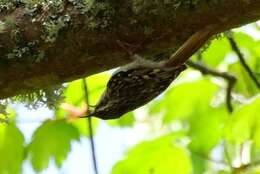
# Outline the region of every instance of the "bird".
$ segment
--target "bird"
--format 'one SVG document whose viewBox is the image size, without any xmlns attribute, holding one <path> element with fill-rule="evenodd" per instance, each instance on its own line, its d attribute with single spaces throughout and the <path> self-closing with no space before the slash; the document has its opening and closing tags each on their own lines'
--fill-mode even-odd
<svg viewBox="0 0 260 174">
<path fill-rule="evenodd" d="M 134 110 L 146 104 L 155 98 L 167 89 L 173 81 L 173 80 L 177 78 L 180 73 L 186 69 L 186 65 L 182 65 L 175 67 L 171 67 L 165 66 L 166 61 L 157 62 L 150 60 L 148 60 L 138 55 L 133 55 L 135 61 L 119 68 L 118 70 L 113 73 L 107 84 L 106 88 L 98 102 L 95 107 L 90 113 L 87 117 L 92 116 L 107 120 L 108 119 L 115 119 L 120 117 L 126 113 L 130 111 Z"/>
</svg>

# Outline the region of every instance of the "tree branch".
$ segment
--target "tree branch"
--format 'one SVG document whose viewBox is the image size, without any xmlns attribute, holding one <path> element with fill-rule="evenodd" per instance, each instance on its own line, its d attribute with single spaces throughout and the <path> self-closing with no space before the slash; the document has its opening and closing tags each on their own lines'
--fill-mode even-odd
<svg viewBox="0 0 260 174">
<path fill-rule="evenodd" d="M 97 1 L 90 5 L 86 5 L 78 4 L 78 1 L 69 1 L 65 0 L 51 2 L 62 2 L 58 5 L 59 9 L 55 11 L 56 7 L 51 4 L 41 5 L 33 6 L 29 8 L 27 4 L 17 4 L 13 7 L 5 11 L 0 11 L 0 99 L 35 90 L 40 89 L 70 81 L 84 76 L 93 74 L 119 66 L 123 65 L 129 62 L 128 56 L 123 50 L 118 48 L 116 40 L 124 41 L 134 45 L 138 45 L 145 41 L 136 54 L 145 55 L 152 55 L 168 48 L 178 47 L 194 33 L 207 26 L 216 25 L 219 27 L 215 33 L 217 33 L 255 21 L 260 19 L 260 1 L 256 0 L 247 1 L 243 0 L 215 1 L 203 0 L 199 0 L 191 6 L 189 0 L 165 1 L 155 1 L 145 0 L 137 1 L 133 0 L 125 1 L 105 0 L 101 2 Z"/>
<path fill-rule="evenodd" d="M 235 40 L 232 35 L 232 33 L 230 33 L 227 37 L 231 46 L 231 47 L 233 50 L 237 55 L 239 59 L 241 64 L 250 77 L 258 88 L 260 89 L 260 83 L 257 78 L 254 74 L 254 73 L 250 68 L 245 59 L 244 56 L 240 50 Z"/>
<path fill-rule="evenodd" d="M 232 97 L 232 90 L 236 81 L 236 77 L 233 75 L 229 73 L 225 72 L 219 72 L 204 65 L 203 64 L 191 61 L 187 61 L 187 65 L 188 65 L 193 68 L 199 70 L 202 74 L 206 74 L 212 75 L 218 77 L 220 77 L 226 80 L 228 84 L 226 91 L 226 103 L 228 111 L 231 112 L 233 111 L 232 102 L 231 103 Z"/>
</svg>

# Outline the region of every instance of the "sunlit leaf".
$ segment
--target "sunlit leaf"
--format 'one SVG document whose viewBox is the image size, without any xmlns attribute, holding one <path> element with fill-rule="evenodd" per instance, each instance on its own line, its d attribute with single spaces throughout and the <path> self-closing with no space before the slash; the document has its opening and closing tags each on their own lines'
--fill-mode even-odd
<svg viewBox="0 0 260 174">
<path fill-rule="evenodd" d="M 24 139 L 23 135 L 19 129 L 13 124 L 7 124 L 9 125 L 4 124 L 0 124 L 0 152 L 1 156 L 0 161 L 0 173 L 3 174 L 20 174 L 22 169 L 22 164 L 24 157 Z"/>
<path fill-rule="evenodd" d="M 221 139 L 222 135 L 223 127 L 225 123 L 227 117 L 227 113 L 226 109 L 222 106 L 214 107 L 212 105 L 213 98 L 219 89 L 219 87 L 213 83 L 208 80 L 199 80 L 193 82 L 181 84 L 170 89 L 161 100 L 155 101 L 152 105 L 150 109 L 151 113 L 161 112 L 163 114 L 165 123 L 169 123 L 174 120 L 177 119 L 183 120 L 183 122 L 188 128 L 188 132 L 187 132 L 191 139 L 190 148 L 194 151 L 204 154 L 206 154 L 213 148 L 218 144 Z M 207 139 L 207 141 L 203 140 Z"/>
<path fill-rule="evenodd" d="M 217 39 L 213 40 L 208 49 L 202 53 L 203 58 L 203 62 L 204 62 L 208 65 L 212 67 L 216 67 L 218 65 L 223 61 L 225 57 L 230 51 L 230 47 L 228 42 L 226 38 L 220 38 L 222 39 Z"/>
<path fill-rule="evenodd" d="M 207 165 L 206 161 L 197 155 L 192 153 L 191 156 L 192 163 L 193 169 L 193 174 L 200 174 L 205 172 L 206 168 L 206 163 Z"/>
<path fill-rule="evenodd" d="M 94 75 L 87 78 L 88 89 L 89 95 L 90 104 L 93 105 L 95 105 L 99 99 L 106 87 L 108 81 L 110 77 L 111 76 L 107 73 L 103 73 L 95 75 Z"/>
<path fill-rule="evenodd" d="M 247 65 L 248 63 L 253 72 L 258 73 L 260 72 L 260 40 L 256 40 L 247 34 L 245 33 L 237 32 L 239 33 L 235 33 L 235 36 L 234 34 L 237 43 L 241 49 L 242 53 L 244 53 L 244 55 L 246 59 Z"/>
<path fill-rule="evenodd" d="M 106 84 L 109 79 L 110 75 L 107 73 L 100 73 L 102 74 L 98 74 L 88 77 L 87 79 L 87 83 L 88 93 L 90 104 L 91 105 L 95 104 L 98 100 L 106 86 Z M 67 89 L 66 89 L 64 94 L 65 98 L 65 102 L 73 105 L 78 106 L 83 102 L 85 101 L 85 93 L 84 91 L 82 79 L 80 79 L 69 83 Z"/>
<path fill-rule="evenodd" d="M 165 95 L 165 96 L 158 100 L 152 103 L 151 107 L 149 109 L 151 114 L 162 112 L 164 113 L 164 119 L 166 123 L 171 121 L 173 119 L 182 118 L 186 118 L 191 116 L 195 114 L 197 110 L 203 111 L 207 111 L 210 106 L 210 102 L 213 98 L 214 94 L 216 93 L 218 89 L 217 85 L 214 84 L 207 80 L 199 80 L 194 82 L 179 84 L 181 85 L 173 86 Z"/>
<path fill-rule="evenodd" d="M 247 174 L 260 174 L 260 168 L 259 167 L 257 168 L 252 170 L 248 172 L 245 173 Z"/>
<path fill-rule="evenodd" d="M 226 137 L 229 142 L 237 144 L 241 144 L 246 141 L 252 139 L 253 139 L 257 147 L 260 148 L 260 142 L 259 138 L 260 134 L 260 119 L 259 115 L 260 111 L 260 97 L 258 97 L 250 102 L 250 103 L 244 105 L 238 109 L 233 113 L 231 118 L 226 127 Z"/>
<path fill-rule="evenodd" d="M 234 37 L 239 47 L 250 50 L 259 47 L 259 44 L 260 42 L 256 40 L 254 40 L 254 38 L 247 34 L 243 32 L 235 32 L 234 35 Z"/>
<path fill-rule="evenodd" d="M 65 103 L 74 104 L 72 105 L 78 106 L 85 100 L 85 96 L 82 84 L 82 80 L 80 79 L 81 80 L 77 80 L 69 83 L 67 88 L 64 93 L 65 99 Z"/>
<path fill-rule="evenodd" d="M 95 75 L 94 75 L 87 78 L 86 83 L 87 81 L 87 89 L 88 93 L 89 103 L 88 109 L 93 109 L 92 107 L 99 99 L 106 86 L 106 84 L 110 76 L 108 73 L 103 73 Z M 86 98 L 83 83 L 84 83 L 82 79 L 81 79 L 69 83 L 67 88 L 64 93 L 65 99 L 65 103 L 71 104 L 78 107 L 82 107 L 82 105 L 86 102 Z M 89 135 L 88 131 L 87 122 L 84 118 L 80 120 L 74 121 L 72 124 L 79 130 L 81 134 L 87 136 Z M 59 106 L 55 111 L 55 114 L 57 118 L 61 118 L 66 117 L 70 114 Z M 94 122 L 94 131 L 98 124 L 98 120 L 93 118 Z"/>
<path fill-rule="evenodd" d="M 191 171 L 191 162 L 186 151 L 181 147 L 174 145 L 174 136 L 167 136 L 151 141 L 141 143 L 136 146 L 128 152 L 126 158 L 120 161 L 115 165 L 113 169 L 112 174 L 142 174 L 146 173 L 167 174 L 189 174 Z"/>
<path fill-rule="evenodd" d="M 72 125 L 77 128 L 81 135 L 83 135 L 87 137 L 89 137 L 90 133 L 89 135 L 88 119 L 87 121 L 88 118 L 81 118 L 83 119 L 78 119 L 74 121 L 71 122 Z M 99 119 L 93 117 L 92 119 L 91 117 L 92 121 L 92 130 L 94 135 L 96 132 L 96 130 L 99 124 Z"/>
<path fill-rule="evenodd" d="M 252 80 L 249 76 L 248 74 L 244 69 L 239 62 L 235 62 L 237 63 L 230 64 L 229 69 L 229 71 L 233 73 L 237 77 L 239 77 L 238 80 L 235 85 L 235 91 L 242 94 L 247 97 L 250 97 L 258 93 L 258 90 L 256 86 Z"/>
<path fill-rule="evenodd" d="M 260 72 L 260 62 L 259 64 L 260 58 L 259 49 L 260 41 L 256 41 L 250 36 L 244 33 L 237 32 L 234 35 L 235 40 L 240 49 L 241 52 L 246 62 L 250 67 L 251 70 L 255 73 Z M 248 97 L 250 97 L 254 95 L 258 92 L 258 90 L 251 78 L 245 70 L 245 69 L 237 58 L 237 61 L 229 65 L 229 71 L 236 75 L 237 78 L 238 76 L 238 80 L 235 86 L 236 91 Z M 237 56 L 233 50 L 233 53 L 236 58 Z"/>
<path fill-rule="evenodd" d="M 198 112 L 198 115 L 194 114 L 189 120 L 189 124 L 190 126 L 189 131 L 188 133 L 191 139 L 191 142 L 189 146 L 192 150 L 201 154 L 208 154 L 220 141 L 223 135 L 223 129 L 228 118 L 227 112 L 224 108 L 222 109 L 216 109 L 212 108 L 205 112 Z"/>
<path fill-rule="evenodd" d="M 79 140 L 79 133 L 77 129 L 73 126 L 69 124 L 64 121 L 46 121 L 35 131 L 31 142 L 28 147 L 28 151 L 33 168 L 37 171 L 40 171 L 44 169 L 48 166 L 50 159 L 54 159 L 56 164 L 56 165 L 60 167 L 62 163 L 66 158 L 68 153 L 71 149 L 71 142 L 74 140 Z"/>
</svg>

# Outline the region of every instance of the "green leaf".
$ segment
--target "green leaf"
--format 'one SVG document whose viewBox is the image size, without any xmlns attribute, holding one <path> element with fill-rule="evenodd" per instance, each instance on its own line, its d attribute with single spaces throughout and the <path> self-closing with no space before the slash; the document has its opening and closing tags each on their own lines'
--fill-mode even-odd
<svg viewBox="0 0 260 174">
<path fill-rule="evenodd" d="M 35 170 L 39 172 L 48 167 L 49 161 L 49 160 L 53 158 L 54 159 L 57 166 L 60 167 L 62 163 L 66 158 L 69 151 L 70 151 L 71 145 L 71 141 L 75 140 L 79 140 L 79 133 L 77 129 L 73 126 L 69 124 L 64 121 L 58 120 L 60 121 L 47 121 L 42 124 L 34 133 L 32 140 L 28 147 L 28 151 L 31 161 L 32 165 Z"/>
<path fill-rule="evenodd" d="M 174 141 L 175 137 L 173 135 L 169 135 L 150 141 L 141 143 L 137 145 L 127 153 L 127 155 L 125 159 L 118 162 L 114 167 L 111 174 L 143 174 L 147 173 L 147 174 L 151 173 L 160 174 L 189 174 L 191 171 L 191 162 L 189 157 L 187 153 L 184 148 L 174 145 Z"/>
<path fill-rule="evenodd" d="M 250 171 L 245 174 L 260 174 L 260 169 L 259 168 L 257 169 L 253 169 L 253 171 Z"/>
<path fill-rule="evenodd" d="M 218 86 L 208 80 L 200 80 L 192 82 L 181 84 L 170 89 L 161 100 L 158 100 L 153 103 L 150 109 L 150 113 L 154 113 L 158 112 L 163 114 L 164 123 L 171 123 L 175 120 L 179 120 L 183 122 L 184 125 L 188 126 L 188 134 L 191 140 L 190 147 L 192 150 L 202 154 L 206 154 L 219 143 L 223 133 L 223 127 L 226 121 L 227 117 L 227 113 L 226 109 L 222 106 L 215 107 L 211 106 L 212 101 L 219 88 Z"/>
<path fill-rule="evenodd" d="M 205 159 L 203 159 L 197 155 L 192 153 L 191 156 L 193 167 L 193 172 L 191 173 L 196 174 L 201 174 L 205 172 L 206 168 L 207 161 L 206 163 Z"/>
<path fill-rule="evenodd" d="M 227 39 L 225 38 L 220 38 L 222 39 L 217 39 L 213 40 L 210 46 L 207 50 L 202 53 L 203 58 L 203 62 L 204 62 L 208 65 L 212 67 L 216 67 L 217 66 L 223 61 L 225 57 L 230 51 L 230 47 Z"/>
<path fill-rule="evenodd" d="M 192 150 L 201 154 L 207 155 L 220 141 L 222 137 L 224 132 L 223 129 L 228 118 L 227 112 L 225 108 L 209 108 L 209 110 L 205 112 L 200 112 L 199 111 L 197 115 L 194 114 L 189 120 L 188 119 L 190 128 L 189 129 L 188 134 L 191 138 L 191 142 L 189 146 Z"/>
<path fill-rule="evenodd" d="M 87 80 L 87 84 L 89 97 L 90 105 L 92 105 L 96 103 L 99 99 L 101 95 L 105 88 L 110 76 L 108 73 L 100 73 L 102 74 L 98 74 L 88 77 Z M 85 100 L 85 93 L 84 91 L 82 79 L 81 79 L 74 81 L 69 83 L 69 84 L 67 88 L 64 93 L 65 98 L 65 102 L 68 103 L 72 104 L 76 106 L 80 106 Z"/>
<path fill-rule="evenodd" d="M 259 47 L 259 41 L 254 40 L 254 38 L 247 34 L 243 32 L 234 32 L 234 37 L 236 41 L 239 46 L 239 47 L 250 50 L 253 49 L 253 50 L 258 47 Z"/>
<path fill-rule="evenodd" d="M 150 113 L 151 114 L 164 113 L 164 122 L 167 123 L 171 122 L 174 119 L 184 119 L 197 114 L 196 111 L 199 110 L 202 112 L 207 111 L 210 106 L 210 102 L 217 91 L 219 89 L 218 86 L 212 83 L 208 80 L 199 80 L 193 82 L 185 83 L 178 85 L 174 86 L 169 90 L 167 92 L 162 98 L 152 103 L 149 109 Z"/>
<path fill-rule="evenodd" d="M 75 80 L 77 81 L 70 82 L 67 88 L 64 93 L 65 98 L 65 102 L 76 106 L 80 106 L 85 99 L 85 95 L 83 89 L 82 82 L 81 78 L 80 80 Z"/>
<path fill-rule="evenodd" d="M 109 79 L 110 75 L 107 73 L 101 73 L 88 77 L 87 80 L 87 86 L 89 101 L 89 105 L 91 106 L 95 104 L 99 99 L 103 92 L 106 86 L 106 84 Z M 69 83 L 69 84 L 67 88 L 64 93 L 65 101 L 65 102 L 79 107 L 84 103 L 85 103 L 85 93 L 82 79 L 81 79 Z M 72 123 L 78 129 L 80 133 L 86 136 L 90 136 L 89 135 L 87 124 L 87 121 L 84 119 L 80 119 L 82 120 L 77 120 Z M 55 116 L 58 118 L 63 118 L 67 116 L 68 115 L 67 111 L 66 111 L 59 107 L 60 108 L 56 108 L 55 112 Z M 98 124 L 98 120 L 97 119 L 93 119 L 94 131 Z"/>
<path fill-rule="evenodd" d="M 90 104 L 93 105 L 97 103 L 102 94 L 106 87 L 108 81 L 110 77 L 110 74 L 106 73 L 102 73 L 98 74 L 88 77 L 87 80 L 89 96 Z"/>
<path fill-rule="evenodd" d="M 244 69 L 239 62 L 235 62 L 235 63 L 229 65 L 229 71 L 233 74 L 237 76 L 235 77 L 239 77 L 239 80 L 236 82 L 234 91 L 242 94 L 247 97 L 251 97 L 258 93 L 258 90 L 256 86 L 252 80 L 249 76 L 248 74 Z"/>
<path fill-rule="evenodd" d="M 5 125 L 7 124 L 0 124 L 0 152 L 1 156 L 0 161 L 0 173 L 3 174 L 20 174 L 22 169 L 22 165 L 24 157 L 24 139 L 23 135 L 19 129 L 13 124 Z"/>
<path fill-rule="evenodd" d="M 87 137 L 89 137 L 90 133 L 89 135 L 88 121 L 87 119 L 89 118 L 84 118 L 86 119 L 78 119 L 71 122 L 72 125 L 77 128 L 81 135 L 83 135 Z M 95 133 L 100 121 L 98 118 L 93 117 L 91 118 L 92 120 L 92 130 L 94 135 Z"/>
<path fill-rule="evenodd" d="M 241 49 L 244 54 L 245 57 L 247 62 L 252 70 L 256 73 L 259 73 L 260 71 L 260 40 L 256 40 L 252 37 L 249 35 L 245 33 L 238 32 L 234 35 L 237 42 L 237 43 Z"/>
<path fill-rule="evenodd" d="M 260 41 L 255 40 L 250 36 L 244 33 L 238 32 L 234 33 L 234 37 L 247 63 L 250 67 L 251 70 L 256 73 L 260 71 L 260 62 L 259 64 L 260 58 L 260 54 L 259 50 L 260 46 Z M 239 79 L 236 84 L 235 86 L 235 90 L 240 93 L 241 93 L 247 97 L 250 97 L 258 93 L 258 90 L 255 84 L 242 66 L 238 58 L 237 59 L 237 61 L 229 65 L 229 71 L 236 75 Z M 233 50 L 233 54 L 237 57 L 237 56 Z"/>
<path fill-rule="evenodd" d="M 234 111 L 231 118 L 226 126 L 226 139 L 231 143 L 237 144 L 241 144 L 248 140 L 252 139 L 255 143 L 258 148 L 260 148 L 260 142 L 259 138 L 260 134 L 260 119 L 259 115 L 260 111 L 260 97 L 257 97 L 249 103 L 242 106 L 238 109 Z"/>
</svg>

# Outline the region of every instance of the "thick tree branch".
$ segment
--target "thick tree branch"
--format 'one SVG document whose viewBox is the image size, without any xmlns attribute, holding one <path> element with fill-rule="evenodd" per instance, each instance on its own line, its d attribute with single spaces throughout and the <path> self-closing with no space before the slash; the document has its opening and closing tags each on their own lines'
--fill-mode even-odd
<svg viewBox="0 0 260 174">
<path fill-rule="evenodd" d="M 260 19 L 260 1 L 256 0 L 247 1 L 241 0 L 216 1 L 210 0 L 199 0 L 192 4 L 187 0 L 162 1 L 136 0 L 125 1 L 105 0 L 101 2 L 94 1 L 94 4 L 82 6 L 76 2 L 64 0 L 59 6 L 61 10 L 55 11 L 56 6 L 49 5 L 43 6 L 39 5 L 28 10 L 28 4 L 18 4 L 14 7 L 0 13 L 0 98 L 4 98 L 36 89 L 58 84 L 96 73 L 125 64 L 129 62 L 128 55 L 121 49 L 117 46 L 116 39 L 136 45 L 143 43 L 137 53 L 145 55 L 151 55 L 165 49 L 173 47 L 177 48 L 180 45 L 192 34 L 206 26 L 213 25 L 218 26 L 216 33 L 220 32 L 252 22 Z"/>
</svg>

